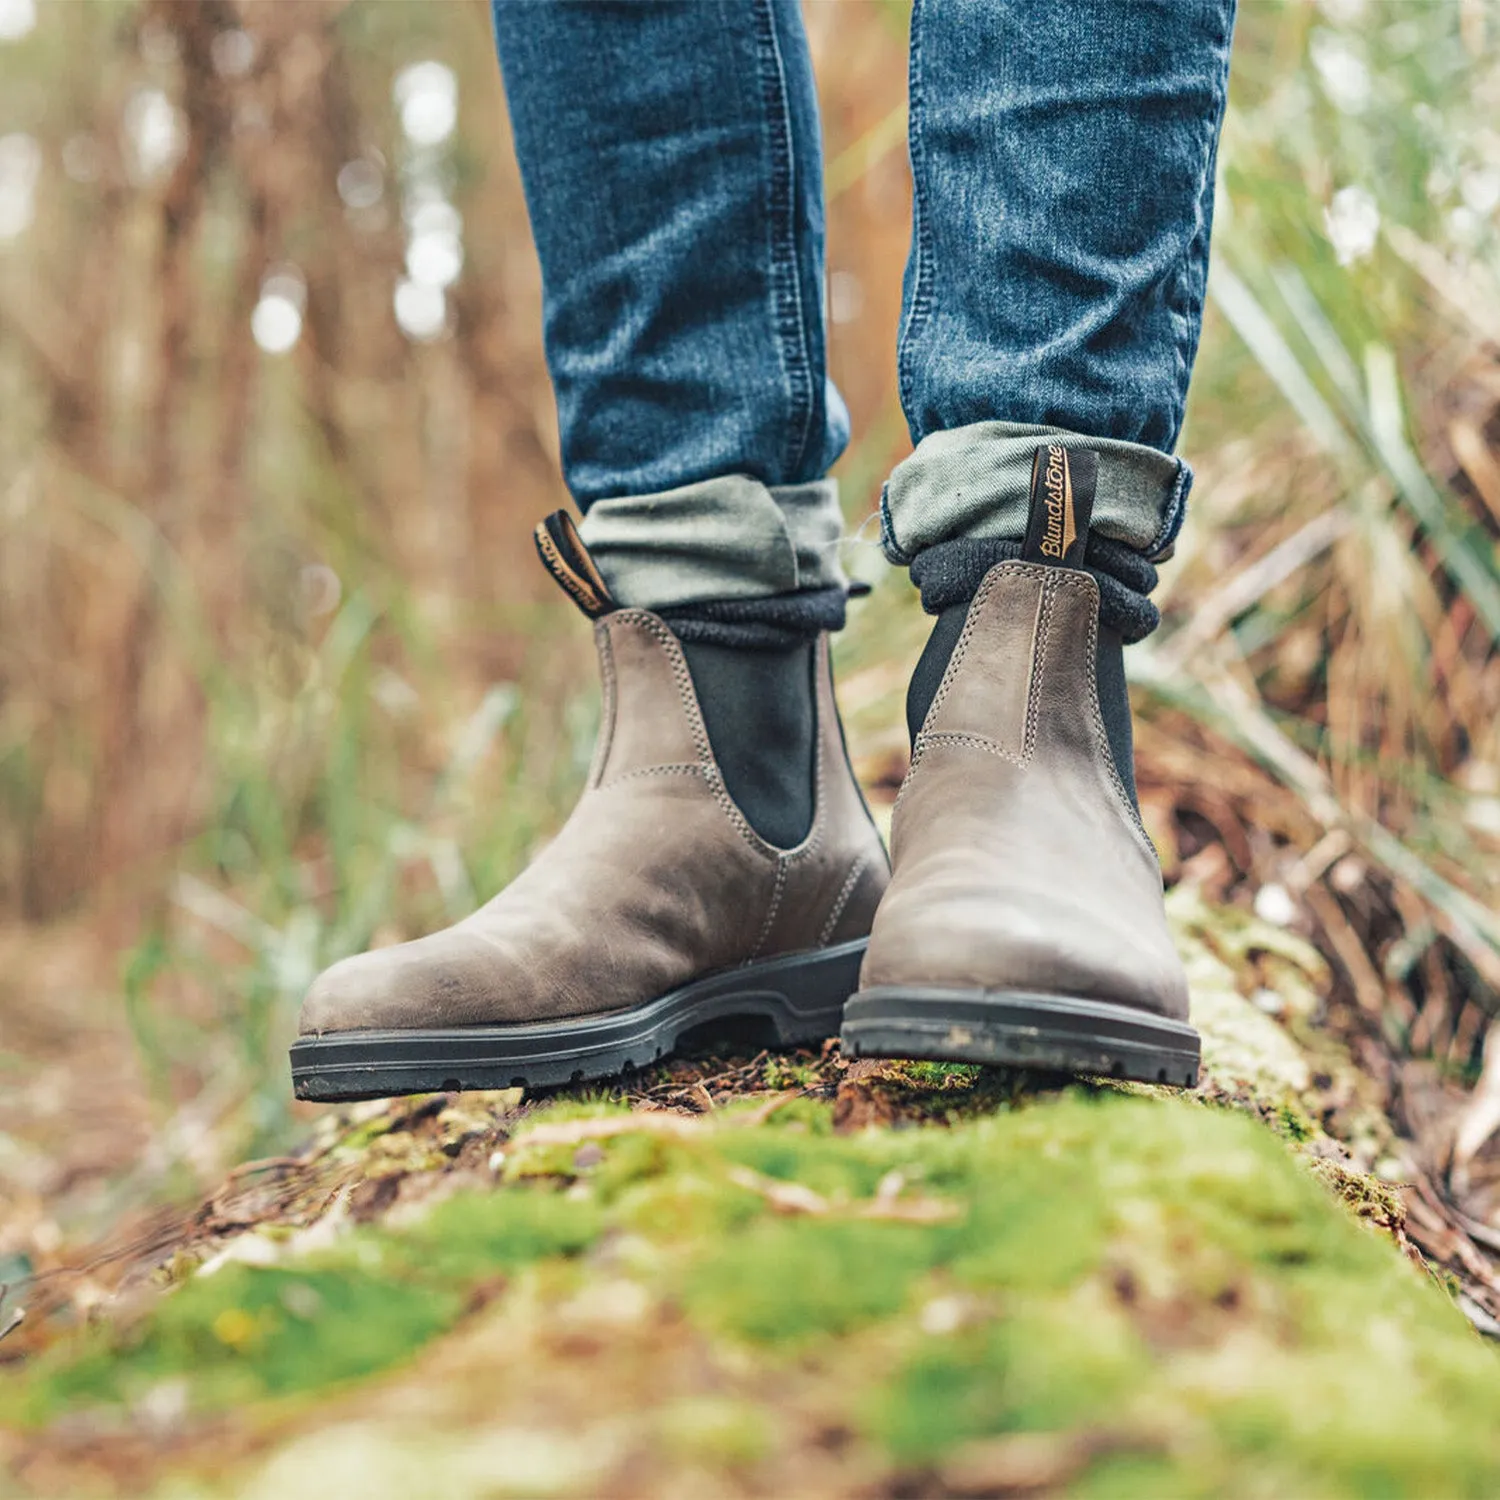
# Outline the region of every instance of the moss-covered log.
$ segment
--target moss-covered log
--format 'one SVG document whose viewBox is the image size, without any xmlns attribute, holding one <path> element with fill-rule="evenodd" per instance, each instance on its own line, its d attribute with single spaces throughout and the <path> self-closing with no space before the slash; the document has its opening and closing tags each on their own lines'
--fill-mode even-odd
<svg viewBox="0 0 1500 1500">
<path fill-rule="evenodd" d="M 1004 1073 L 904 1065 L 846 1067 L 833 1055 L 676 1065 L 625 1091 L 531 1102 L 514 1095 L 439 1097 L 333 1113 L 303 1155 L 245 1170 L 151 1254 L 120 1261 L 115 1299 L 87 1330 L 33 1335 L 25 1360 L 0 1379 L 0 1452 L 21 1494 L 462 1495 L 1490 1495 L 1500 1491 L 1500 1366 L 1402 1236 L 1401 1147 L 1347 1053 L 1314 1025 L 1324 981 L 1317 955 L 1280 932 L 1178 895 L 1173 906 L 1207 1043 L 1207 1084 L 1196 1097 L 1104 1084 L 1048 1087 Z"/>
</svg>

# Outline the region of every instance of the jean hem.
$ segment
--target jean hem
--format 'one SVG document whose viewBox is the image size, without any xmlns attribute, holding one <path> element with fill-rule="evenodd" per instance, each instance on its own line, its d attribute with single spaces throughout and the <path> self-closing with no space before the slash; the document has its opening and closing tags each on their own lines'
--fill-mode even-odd
<svg viewBox="0 0 1500 1500">
<path fill-rule="evenodd" d="M 1019 542 L 1024 538 L 1028 519 L 1032 457 L 1043 441 L 1090 450 L 1100 457 L 1092 524 L 1094 532 L 1154 560 L 1165 555 L 1182 524 L 1192 472 L 1183 460 L 1144 445 L 1094 437 L 1048 426 L 990 421 L 929 434 L 892 473 L 880 500 L 882 548 L 892 564 L 907 565 L 925 549 L 962 538 L 986 538 Z"/>
<path fill-rule="evenodd" d="M 613 596 L 623 605 L 663 611 L 707 602 L 761 599 L 848 587 L 840 559 L 843 529 L 837 482 L 827 478 L 797 485 L 769 486 L 747 474 L 730 474 L 658 493 L 605 499 L 591 504 L 579 531 Z"/>
</svg>

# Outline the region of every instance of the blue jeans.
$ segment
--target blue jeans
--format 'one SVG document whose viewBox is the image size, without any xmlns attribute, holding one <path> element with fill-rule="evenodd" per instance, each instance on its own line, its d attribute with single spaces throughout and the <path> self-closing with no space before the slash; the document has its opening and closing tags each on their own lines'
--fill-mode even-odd
<svg viewBox="0 0 1500 1500">
<path fill-rule="evenodd" d="M 624 602 L 669 610 L 715 600 L 741 604 L 840 590 L 838 495 L 825 473 L 849 439 L 848 412 L 826 373 L 821 142 L 811 64 L 796 0 L 495 0 L 497 42 L 544 285 L 544 338 L 559 409 L 564 473 L 600 569 Z M 1173 454 L 1199 334 L 1211 226 L 1215 154 L 1226 89 L 1234 0 L 914 0 L 911 24 L 909 139 L 915 218 L 896 356 L 901 399 L 916 449 L 892 474 L 882 502 L 883 538 L 891 560 L 916 564 L 943 549 L 1014 546 L 1024 535 L 1031 456 L 1044 437 L 1100 454 L 1093 523 L 1101 566 L 1142 591 L 1180 526 L 1190 473 Z"/>
</svg>

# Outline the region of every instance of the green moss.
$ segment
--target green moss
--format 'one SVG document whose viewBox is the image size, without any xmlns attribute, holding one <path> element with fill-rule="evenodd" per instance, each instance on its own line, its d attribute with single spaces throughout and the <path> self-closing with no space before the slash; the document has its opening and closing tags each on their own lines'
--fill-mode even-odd
<svg viewBox="0 0 1500 1500">
<path fill-rule="evenodd" d="M 820 1080 L 817 1066 L 812 1063 L 795 1061 L 790 1059 L 773 1057 L 765 1065 L 763 1076 L 766 1087 L 773 1090 L 816 1087 Z"/>
<path fill-rule="evenodd" d="M 1308 1117 L 1305 1112 L 1289 1101 L 1283 1101 L 1276 1110 L 1273 1119 L 1273 1124 L 1286 1138 L 1296 1144 L 1301 1144 L 1311 1140 L 1321 1133 Z"/>
<path fill-rule="evenodd" d="M 619 1196 L 611 1221 L 620 1228 L 672 1245 L 692 1246 L 736 1235 L 767 1211 L 765 1203 L 759 1194 L 728 1182 L 709 1169 L 685 1169 L 638 1182 Z"/>
<path fill-rule="evenodd" d="M 955 1125 L 1013 1108 L 1039 1096 L 1047 1097 L 1057 1092 L 1059 1080 L 1011 1069 L 917 1061 L 887 1063 L 877 1076 L 861 1081 L 861 1087 L 882 1107 L 879 1114 L 915 1123 L 943 1123 Z"/>
<path fill-rule="evenodd" d="M 1214 1493 L 1200 1487 L 1189 1467 L 1160 1453 L 1129 1449 L 1122 1452 L 1105 1452 L 1067 1488 L 1070 1500 L 1161 1500 L 1169 1495 L 1174 1500 L 1196 1500 L 1200 1496 L 1209 1497 Z M 1268 1496 L 1290 1494 L 1290 1490 L 1269 1488 L 1263 1491 Z M 1304 1494 L 1299 1500 L 1314 1500 Z"/>
<path fill-rule="evenodd" d="M 625 1100 L 607 1092 L 592 1090 L 574 1094 L 561 1094 L 546 1100 L 528 1113 L 518 1126 L 521 1131 L 538 1124 L 558 1124 L 571 1121 L 614 1118 L 629 1114 L 630 1106 Z M 518 1142 L 525 1140 L 523 1134 L 518 1137 Z"/>
<path fill-rule="evenodd" d="M 575 1254 L 593 1242 L 602 1225 L 595 1205 L 536 1190 L 507 1193 L 454 1195 L 401 1232 L 361 1231 L 333 1252 L 300 1266 L 254 1267 L 236 1263 L 189 1279 L 134 1326 L 92 1331 L 80 1340 L 67 1340 L 26 1368 L 24 1384 L 14 1376 L 0 1383 L 0 1418 L 31 1424 L 46 1421 L 75 1406 L 133 1405 L 164 1381 L 186 1378 L 191 1405 L 198 1410 L 220 1409 L 323 1387 L 374 1373 L 401 1361 L 455 1322 L 473 1287 L 538 1259 Z"/>
<path fill-rule="evenodd" d="M 639 1184 L 681 1174 L 691 1174 L 698 1153 L 680 1141 L 649 1132 L 621 1136 L 601 1144 L 603 1153 L 599 1163 L 588 1171 L 590 1184 L 604 1203 L 613 1202 Z"/>
<path fill-rule="evenodd" d="M 1388 1229 L 1405 1223 L 1405 1209 L 1398 1191 L 1389 1184 L 1371 1175 L 1353 1170 L 1339 1161 L 1329 1158 L 1315 1158 L 1308 1164 L 1313 1175 L 1342 1200 L 1355 1216 L 1382 1229 Z"/>
<path fill-rule="evenodd" d="M 545 1363 L 587 1346 L 591 1370 L 618 1371 L 643 1402 L 637 1418 L 672 1471 L 714 1475 L 771 1462 L 796 1434 L 764 1369 L 812 1394 L 820 1422 L 852 1436 L 861 1459 L 941 1493 L 947 1467 L 1014 1435 L 1043 1434 L 1056 1450 L 1059 1489 L 1088 1496 L 1474 1496 L 1500 1493 L 1500 1366 L 1435 1287 L 1358 1220 L 1399 1223 L 1399 1201 L 1355 1172 L 1318 1168 L 1324 1183 L 1257 1117 L 1184 1099 L 1074 1088 L 940 1127 L 831 1133 L 828 1105 L 798 1099 L 794 1118 L 750 1125 L 730 1110 L 681 1134 L 646 1130 L 532 1149 L 567 1154 L 555 1170 L 580 1182 L 566 1191 L 518 1184 L 452 1197 L 402 1229 L 356 1231 L 321 1261 L 192 1277 L 137 1326 L 66 1342 L 0 1387 L 0 1414 L 35 1423 L 88 1406 L 134 1407 L 165 1381 L 187 1381 L 193 1406 L 215 1410 L 308 1392 L 390 1368 L 453 1325 L 479 1289 L 535 1262 L 515 1300 L 494 1310 L 532 1333 L 523 1353 L 558 1392 L 574 1388 Z M 600 1259 L 647 1284 L 643 1306 L 668 1310 L 661 1349 L 631 1321 L 579 1321 L 594 1263 L 566 1264 L 600 1241 Z M 991 1074 L 947 1075 L 940 1095 L 989 1088 Z M 681 1385 L 685 1347 L 702 1363 L 701 1388 Z"/>
<path fill-rule="evenodd" d="M 392 1259 L 427 1282 L 469 1284 L 548 1256 L 576 1254 L 595 1241 L 603 1226 L 600 1210 L 593 1201 L 573 1199 L 554 1192 L 534 1189 L 509 1192 L 458 1194 L 441 1202 L 425 1217 L 395 1234 L 373 1234 L 367 1242 L 383 1248 Z M 354 1251 L 358 1254 L 362 1241 L 355 1241 Z"/>
<path fill-rule="evenodd" d="M 794 1345 L 844 1333 L 901 1309 L 914 1279 L 941 1259 L 942 1233 L 921 1226 L 815 1218 L 795 1219 L 776 1218 L 757 1221 L 736 1239 L 712 1247 L 689 1269 L 680 1291 L 684 1305 L 697 1323 L 714 1333 L 759 1343 Z"/>
<path fill-rule="evenodd" d="M 395 1121 L 391 1115 L 380 1115 L 355 1126 L 336 1142 L 335 1150 L 356 1156 L 365 1151 L 378 1139 L 391 1131 Z"/>
<path fill-rule="evenodd" d="M 669 1452 L 680 1461 L 704 1466 L 714 1471 L 744 1467 L 762 1459 L 772 1450 L 775 1434 L 767 1412 L 750 1402 L 715 1396 L 697 1396 L 674 1401 L 662 1411 L 658 1424 L 658 1436 Z"/>
<path fill-rule="evenodd" d="M 1086 1297 L 1020 1308 L 1008 1318 L 956 1336 L 928 1338 L 904 1364 L 896 1380 L 878 1392 L 870 1408 L 871 1429 L 900 1462 L 928 1461 L 971 1439 L 1018 1431 L 1051 1432 L 1094 1423 L 1102 1413 L 1118 1410 L 1138 1388 L 1147 1359 L 1140 1341 L 1124 1320 Z"/>
<path fill-rule="evenodd" d="M 742 1125 L 753 1119 L 759 1132 L 786 1132 L 801 1134 L 828 1135 L 833 1133 L 833 1119 L 831 1106 L 819 1098 L 804 1096 L 775 1101 L 753 1098 L 729 1104 L 716 1112 L 715 1120 L 720 1124 Z M 765 1113 L 769 1102 L 770 1114 Z"/>
<path fill-rule="evenodd" d="M 221 1409 L 311 1389 L 374 1373 L 403 1359 L 454 1321 L 464 1300 L 460 1288 L 400 1281 L 350 1263 L 335 1267 L 287 1269 L 234 1265 L 195 1279 L 162 1301 L 149 1319 L 118 1333 L 94 1332 L 82 1346 L 59 1347 L 30 1367 L 24 1389 L 0 1396 L 0 1411 L 23 1423 L 42 1423 L 72 1408 L 138 1403 L 163 1382 L 185 1379 L 191 1404 L 198 1410 Z"/>
<path fill-rule="evenodd" d="M 798 1183 L 831 1200 L 866 1198 L 874 1193 L 886 1168 L 881 1151 L 861 1151 L 832 1136 L 804 1135 L 788 1132 L 743 1132 L 724 1135 L 715 1145 L 721 1158 L 773 1179 Z"/>
<path fill-rule="evenodd" d="M 873 1383 L 865 1408 L 867 1431 L 904 1463 L 929 1463 L 966 1441 L 1016 1432 L 1084 1432 L 1103 1423 L 1194 1450 L 1191 1471 L 1157 1494 L 1276 1493 L 1243 1485 L 1244 1474 L 1286 1475 L 1279 1493 L 1351 1495 L 1492 1494 L 1500 1471 L 1500 1444 L 1485 1413 L 1500 1397 L 1500 1366 L 1388 1244 L 1358 1229 L 1274 1139 L 1248 1120 L 1210 1111 L 1117 1100 L 1102 1107 L 1059 1104 L 1044 1113 L 1064 1167 L 1052 1190 L 1101 1205 L 1102 1219 L 1082 1236 L 1091 1252 L 1066 1251 L 1070 1270 L 1050 1287 L 1015 1274 L 1023 1251 L 1044 1262 L 1062 1246 L 1045 1191 L 1028 1208 L 1010 1198 L 1011 1243 L 974 1244 L 981 1228 L 999 1225 L 989 1173 L 977 1177 L 965 1251 L 946 1268 L 949 1278 L 998 1293 L 996 1311 L 979 1325 L 939 1337 L 910 1336 L 891 1380 Z M 1127 1495 L 1164 1476 L 1167 1459 L 1137 1456 L 1109 1458 L 1079 1493 Z M 974 1146 L 991 1171 L 1013 1170 L 1028 1133 L 1021 1119 Z"/>
</svg>

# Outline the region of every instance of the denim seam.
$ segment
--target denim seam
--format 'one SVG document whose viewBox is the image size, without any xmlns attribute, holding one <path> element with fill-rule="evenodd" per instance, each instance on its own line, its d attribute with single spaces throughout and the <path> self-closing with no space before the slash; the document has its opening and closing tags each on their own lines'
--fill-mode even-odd
<svg viewBox="0 0 1500 1500">
<path fill-rule="evenodd" d="M 1185 406 L 1197 344 L 1196 333 L 1201 327 L 1207 275 L 1207 241 L 1211 232 L 1212 211 L 1202 212 L 1205 196 L 1213 191 L 1220 126 L 1225 108 L 1227 87 L 1225 74 L 1221 72 L 1213 108 L 1202 118 L 1201 165 L 1195 201 L 1200 210 L 1193 234 L 1188 241 L 1174 291 L 1185 307 L 1172 309 L 1181 326 L 1175 345 L 1178 369 L 1177 410 L 1180 414 Z M 1232 46 L 1232 10 L 1228 34 L 1217 39 L 1221 50 Z M 1204 254 L 1196 257 L 1193 252 L 1201 237 L 1205 241 Z M 1172 446 L 1180 436 L 1181 420 L 1179 416 L 1178 430 L 1172 434 Z"/>
<path fill-rule="evenodd" d="M 1186 506 L 1187 497 L 1191 484 L 1191 469 L 1181 459 L 1177 459 L 1177 470 L 1168 501 L 1157 531 L 1144 551 L 1144 556 L 1152 563 L 1160 560 L 1164 550 L 1175 537 L 1181 526 Z"/>
<path fill-rule="evenodd" d="M 772 255 L 770 271 L 775 321 L 788 388 L 790 418 L 786 452 L 789 474 L 800 473 L 810 441 L 815 402 L 796 246 L 795 157 L 783 62 L 772 0 L 756 0 L 756 18 L 760 35 L 762 95 L 769 126 Z"/>
<path fill-rule="evenodd" d="M 925 323 L 930 309 L 933 270 L 929 215 L 924 204 L 924 175 L 925 147 L 922 136 L 923 102 L 921 79 L 921 22 L 922 0 L 913 0 L 910 22 L 908 96 L 908 149 L 913 187 L 912 207 L 913 229 L 912 244 L 913 268 L 911 301 L 904 318 L 898 341 L 897 357 L 899 395 L 910 426 L 912 422 L 912 394 L 915 382 L 912 347 L 921 324 Z"/>
<path fill-rule="evenodd" d="M 887 561 L 894 565 L 909 566 L 913 559 L 900 545 L 896 535 L 893 517 L 888 498 L 888 486 L 883 484 L 879 504 L 880 536 L 881 546 Z"/>
</svg>

